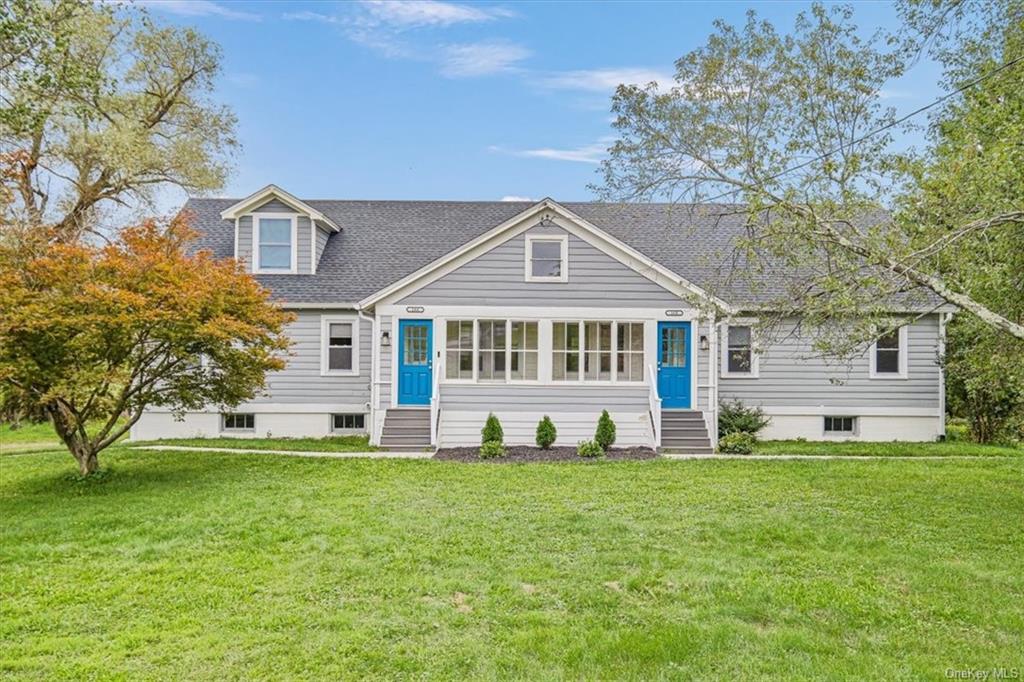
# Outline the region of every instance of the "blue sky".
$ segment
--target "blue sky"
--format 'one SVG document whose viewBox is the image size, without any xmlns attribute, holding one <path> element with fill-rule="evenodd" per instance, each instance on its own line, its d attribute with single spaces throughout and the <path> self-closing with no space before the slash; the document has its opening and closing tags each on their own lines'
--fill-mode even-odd
<svg viewBox="0 0 1024 682">
<path fill-rule="evenodd" d="M 677 58 L 704 43 L 716 18 L 740 25 L 749 7 L 788 32 L 797 13 L 810 5 L 802 2 L 725 3 L 613 2 L 607 3 L 287 2 L 249 2 L 158 0 L 145 3 L 153 15 L 165 21 L 195 26 L 224 48 L 224 70 L 217 96 L 237 112 L 242 149 L 224 196 L 244 196 L 271 181 L 304 198 L 359 198 L 492 200 L 514 197 L 584 200 L 593 198 L 586 185 L 598 180 L 597 165 L 613 134 L 608 105 L 616 83 L 669 79 Z M 892 106 L 908 112 L 939 95 L 935 65 L 924 61 L 890 91 Z M 856 20 L 866 33 L 880 27 L 896 27 L 896 13 L 889 3 L 865 2 L 856 5 Z"/>
</svg>

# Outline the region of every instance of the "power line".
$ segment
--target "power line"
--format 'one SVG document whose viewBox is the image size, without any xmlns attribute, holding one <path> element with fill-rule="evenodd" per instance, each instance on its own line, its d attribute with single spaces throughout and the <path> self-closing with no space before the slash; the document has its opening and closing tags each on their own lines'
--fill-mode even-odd
<svg viewBox="0 0 1024 682">
<path fill-rule="evenodd" d="M 875 135 L 898 125 L 919 114 L 940 104 L 945 101 L 1019 63 L 1024 61 L 1024 55 L 1004 64 L 990 72 L 971 81 L 943 95 L 932 102 L 913 111 L 886 125 L 871 131 L 852 141 L 847 145 L 842 145 L 832 150 L 794 166 L 785 169 L 765 179 L 765 183 L 838 153 Z M 701 203 L 711 203 L 723 197 L 740 192 L 741 188 L 734 188 L 706 200 Z"/>
</svg>

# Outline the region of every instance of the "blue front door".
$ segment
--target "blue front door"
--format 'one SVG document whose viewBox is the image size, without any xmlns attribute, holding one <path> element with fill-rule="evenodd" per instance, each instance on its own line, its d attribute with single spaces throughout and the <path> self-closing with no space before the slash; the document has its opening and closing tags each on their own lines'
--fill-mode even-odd
<svg viewBox="0 0 1024 682">
<path fill-rule="evenodd" d="M 658 322 L 659 353 L 658 358 L 658 392 L 662 402 L 662 407 L 668 409 L 691 408 L 691 366 L 690 347 L 692 343 L 690 322 Z"/>
<path fill-rule="evenodd" d="M 432 389 L 432 322 L 428 320 L 400 320 L 398 342 L 398 405 L 429 405 Z"/>
</svg>

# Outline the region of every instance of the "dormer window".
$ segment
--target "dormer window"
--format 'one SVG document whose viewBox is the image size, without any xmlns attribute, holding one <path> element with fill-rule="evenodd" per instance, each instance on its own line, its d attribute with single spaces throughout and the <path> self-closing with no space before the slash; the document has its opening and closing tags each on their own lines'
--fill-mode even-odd
<svg viewBox="0 0 1024 682">
<path fill-rule="evenodd" d="M 526 241 L 526 282 L 568 282 L 568 240 L 566 236 L 527 236 Z"/>
<path fill-rule="evenodd" d="M 255 229 L 256 243 L 254 265 L 254 273 L 297 273 L 296 224 L 295 216 L 279 215 L 270 216 L 255 214 L 256 230 Z"/>
</svg>

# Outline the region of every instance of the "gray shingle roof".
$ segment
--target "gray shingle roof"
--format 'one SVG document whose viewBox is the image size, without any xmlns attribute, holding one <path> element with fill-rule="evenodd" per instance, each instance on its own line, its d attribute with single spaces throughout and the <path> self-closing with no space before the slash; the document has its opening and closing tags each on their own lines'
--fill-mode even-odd
<svg viewBox="0 0 1024 682">
<path fill-rule="evenodd" d="M 368 201 L 350 200 L 307 200 L 308 204 L 333 219 L 343 230 L 330 236 L 316 274 L 258 276 L 259 281 L 271 290 L 276 299 L 292 303 L 355 303 L 452 251 L 537 203 L 531 202 Z M 748 277 L 733 277 L 733 240 L 743 233 L 744 216 L 736 205 L 623 204 L 566 202 L 561 205 L 692 283 L 738 307 L 768 302 L 786 293 L 784 279 L 777 274 L 752 285 Z M 194 214 L 196 229 L 202 232 L 197 247 L 211 250 L 216 257 L 232 257 L 234 245 L 234 222 L 220 219 L 220 213 L 238 199 L 190 199 L 185 208 Z"/>
</svg>

